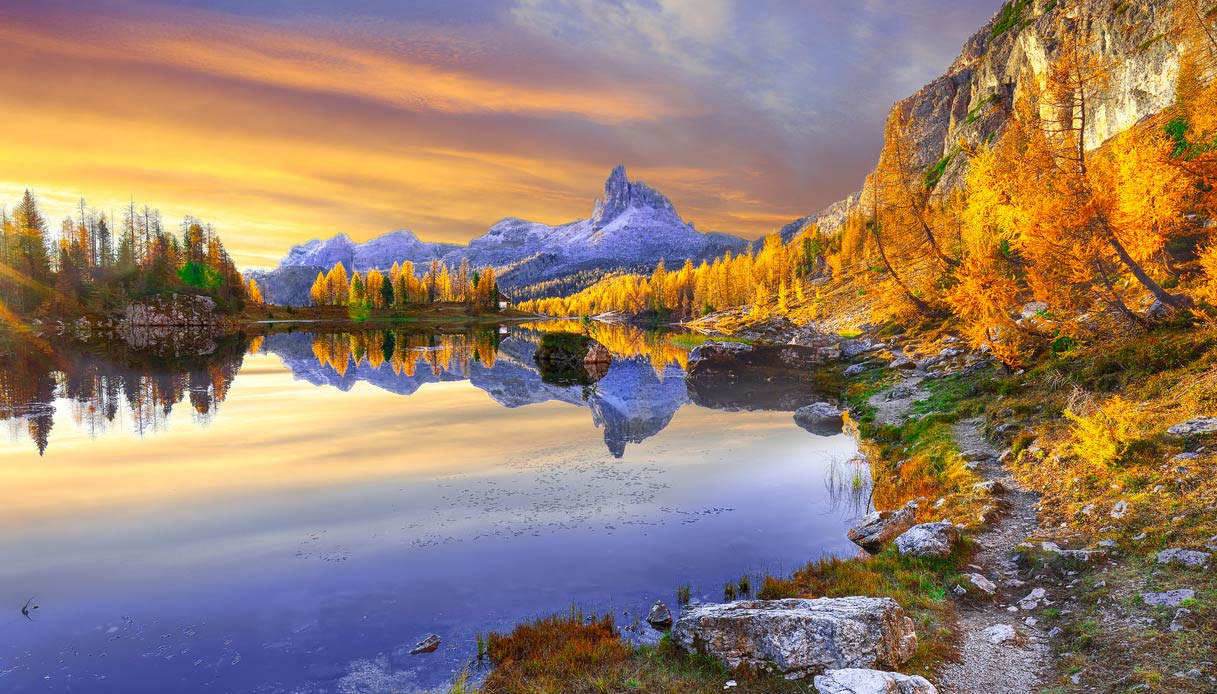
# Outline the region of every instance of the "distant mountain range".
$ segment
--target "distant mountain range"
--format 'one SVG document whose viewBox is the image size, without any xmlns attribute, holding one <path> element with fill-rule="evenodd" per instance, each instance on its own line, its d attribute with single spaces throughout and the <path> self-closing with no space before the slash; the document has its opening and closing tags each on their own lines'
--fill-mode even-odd
<svg viewBox="0 0 1217 694">
<path fill-rule="evenodd" d="M 277 268 L 267 272 L 251 271 L 246 275 L 258 281 L 268 302 L 301 306 L 309 301 L 309 289 L 317 274 L 341 261 L 349 270 L 389 269 L 395 262 L 410 261 L 420 266 L 437 259 L 454 266 L 467 258 L 476 267 L 494 267 L 504 290 L 577 276 L 592 279 L 600 272 L 625 268 L 650 271 L 662 260 L 668 265 L 711 260 L 727 252 L 738 253 L 748 248 L 748 240 L 726 234 L 702 233 L 681 218 L 665 195 L 641 182 L 629 182 L 624 166 L 617 166 L 604 184 L 604 197 L 596 200 L 591 217 L 557 226 L 511 218 L 503 219 L 466 246 L 422 241 L 410 231 L 398 230 L 359 245 L 343 234 L 293 247 Z"/>
</svg>

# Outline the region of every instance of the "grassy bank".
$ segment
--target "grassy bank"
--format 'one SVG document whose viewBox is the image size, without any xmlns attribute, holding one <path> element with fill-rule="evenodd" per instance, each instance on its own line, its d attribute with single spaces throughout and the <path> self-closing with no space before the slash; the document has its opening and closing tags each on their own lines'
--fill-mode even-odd
<svg viewBox="0 0 1217 694">
<path fill-rule="evenodd" d="M 873 368 L 849 379 L 842 394 L 873 475 L 875 507 L 891 509 L 922 496 L 919 521 L 950 519 L 977 531 L 1000 519 L 1000 509 L 963 457 L 952 430 L 974 417 L 988 436 L 1007 451 L 1004 460 L 1022 484 L 1042 495 L 1040 528 L 1018 552 L 1021 578 L 1048 590 L 1054 605 L 1035 613 L 1046 631 L 1059 627 L 1050 645 L 1056 657 L 1044 691 L 1100 691 L 1209 692 L 1217 646 L 1217 577 L 1212 571 L 1159 564 L 1155 555 L 1165 548 L 1217 550 L 1217 441 L 1173 437 L 1165 429 L 1197 415 L 1217 413 L 1217 334 L 1212 329 L 1175 326 L 1042 356 L 1024 372 L 1011 374 L 990 366 L 923 381 L 904 418 L 893 421 L 882 412 L 884 396 L 906 379 L 889 368 Z M 619 639 L 610 620 L 574 620 L 568 617 L 522 626 L 489 651 L 494 668 L 485 683 L 485 692 L 721 692 L 725 679 L 736 678 L 743 693 L 813 691 L 810 684 L 730 673 L 664 643 L 638 649 Z M 937 560 L 909 559 L 889 549 L 874 557 L 816 560 L 791 575 L 767 577 L 758 594 L 762 598 L 864 595 L 893 597 L 914 617 L 919 636 L 917 656 L 901 670 L 935 679 L 938 666 L 959 656 L 958 612 L 968 607 L 950 591 L 968 568 L 972 547 L 966 542 L 950 557 Z M 1192 589 L 1181 621 L 1173 608 L 1146 606 L 1140 593 Z M 906 351 L 925 356 L 941 349 L 940 335 L 902 336 Z M 1085 562 L 1041 549 L 1043 542 L 1104 552 Z M 1112 512 L 1126 503 L 1128 510 L 1115 519 Z"/>
</svg>

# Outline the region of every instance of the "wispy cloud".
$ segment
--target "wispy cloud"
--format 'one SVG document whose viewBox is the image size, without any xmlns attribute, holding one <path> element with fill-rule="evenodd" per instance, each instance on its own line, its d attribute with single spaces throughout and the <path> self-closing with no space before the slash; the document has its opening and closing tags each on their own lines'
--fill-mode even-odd
<svg viewBox="0 0 1217 694">
<path fill-rule="evenodd" d="M 704 228 L 757 236 L 854 190 L 877 154 L 883 119 L 891 103 L 917 89 L 948 65 L 964 40 L 999 3 L 953 3 L 946 0 L 868 0 L 859 3 L 783 0 L 461 0 L 445 3 L 274 1 L 252 5 L 232 1 L 51 0 L 0 6 L 0 39 L 8 49 L 0 75 L 0 116 L 8 134 L 0 151 L 0 193 L 28 185 L 43 193 L 53 215 L 67 213 L 63 202 L 84 194 L 103 208 L 136 197 L 162 206 L 169 216 L 189 212 L 216 220 L 242 263 L 265 265 L 296 241 L 344 231 L 359 239 L 404 226 L 436 240 L 467 240 L 507 214 L 558 223 L 584 215 L 610 166 L 620 163 L 670 195 L 684 216 Z"/>
</svg>

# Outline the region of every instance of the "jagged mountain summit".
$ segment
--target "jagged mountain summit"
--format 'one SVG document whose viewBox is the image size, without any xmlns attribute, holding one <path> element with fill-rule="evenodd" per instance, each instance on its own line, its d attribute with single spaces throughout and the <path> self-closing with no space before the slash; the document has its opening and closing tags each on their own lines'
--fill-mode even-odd
<svg viewBox="0 0 1217 694">
<path fill-rule="evenodd" d="M 454 265 L 467 258 L 473 265 L 495 267 L 500 285 L 506 289 L 568 277 L 579 273 L 617 269 L 652 270 L 660 261 L 677 265 L 688 259 L 698 262 L 745 250 L 749 242 L 741 238 L 719 233 L 701 233 L 682 218 L 665 195 L 641 182 L 631 182 L 623 165 L 612 170 L 605 184 L 603 197 L 596 200 L 591 217 L 556 226 L 513 218 L 503 219 L 466 246 L 421 241 L 409 231 L 397 231 L 358 245 L 343 233 L 327 240 L 315 240 L 292 248 L 275 271 L 251 273 L 272 303 L 298 305 L 308 302 L 308 289 L 317 272 L 327 270 L 339 261 L 354 270 L 386 269 L 405 259 L 421 265 L 437 258 Z"/>
</svg>

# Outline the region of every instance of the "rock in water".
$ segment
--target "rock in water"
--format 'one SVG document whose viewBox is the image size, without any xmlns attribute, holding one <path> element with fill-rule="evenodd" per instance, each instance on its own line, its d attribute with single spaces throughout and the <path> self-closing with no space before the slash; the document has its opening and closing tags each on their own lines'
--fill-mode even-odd
<svg viewBox="0 0 1217 694">
<path fill-rule="evenodd" d="M 896 544 L 899 554 L 920 557 L 944 557 L 950 554 L 961 538 L 960 532 L 956 526 L 946 520 L 935 523 L 928 523 L 914 526 L 896 538 Z"/>
<path fill-rule="evenodd" d="M 937 694 L 937 690 L 929 681 L 919 676 L 909 676 L 898 673 L 866 669 L 849 668 L 829 671 L 814 678 L 814 684 L 819 694 Z"/>
<path fill-rule="evenodd" d="M 842 432 L 844 421 L 844 413 L 837 407 L 825 401 L 799 408 L 794 414 L 794 419 L 797 425 L 807 431 L 816 435 L 831 436 Z"/>
<path fill-rule="evenodd" d="M 651 608 L 648 614 L 646 621 L 654 628 L 661 631 L 665 631 L 671 628 L 673 624 L 673 617 L 669 608 L 661 601 L 657 600 Z"/>
<path fill-rule="evenodd" d="M 602 344 L 594 340 L 590 340 L 588 346 L 587 353 L 583 360 L 585 365 L 592 364 L 611 364 L 611 354 L 607 348 Z"/>
<path fill-rule="evenodd" d="M 441 643 L 441 638 L 435 634 L 431 634 L 418 643 L 410 652 L 411 655 L 430 653 L 435 652 L 439 647 Z"/>
<path fill-rule="evenodd" d="M 917 641 L 913 623 L 898 603 L 889 598 L 847 597 L 843 598 L 793 599 L 694 605 L 685 609 L 672 631 L 673 641 L 687 650 L 712 657 L 731 670 L 742 666 L 757 671 L 775 669 L 789 678 L 802 678 L 841 668 L 897 667 L 913 656 Z"/>
<path fill-rule="evenodd" d="M 878 553 L 886 543 L 894 539 L 915 525 L 919 499 L 908 502 L 903 508 L 897 510 L 879 511 L 868 514 L 861 519 L 858 524 L 849 530 L 847 535 L 850 540 L 872 554 Z"/>
<path fill-rule="evenodd" d="M 176 356 L 209 354 L 217 348 L 216 338 L 220 331 L 221 317 L 217 314 L 215 300 L 205 296 L 184 294 L 166 294 L 141 298 L 133 301 L 127 306 L 118 326 L 118 334 L 133 350 L 164 356 Z"/>
<path fill-rule="evenodd" d="M 1217 417 L 1199 417 L 1174 425 L 1167 430 L 1169 434 L 1181 437 L 1188 437 L 1206 435 L 1217 433 Z"/>
</svg>

